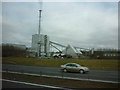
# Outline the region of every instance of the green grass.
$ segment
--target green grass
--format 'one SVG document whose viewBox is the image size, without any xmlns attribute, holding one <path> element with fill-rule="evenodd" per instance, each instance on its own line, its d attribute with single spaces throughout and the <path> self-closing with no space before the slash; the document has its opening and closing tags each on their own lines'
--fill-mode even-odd
<svg viewBox="0 0 120 90">
<path fill-rule="evenodd" d="M 111 60 L 99 59 L 43 59 L 31 58 L 27 58 L 13 57 L 9 57 L 7 58 L 2 58 L 2 63 L 5 64 L 14 64 L 25 65 L 40 66 L 56 67 L 60 67 L 60 65 L 67 63 L 77 63 L 81 65 L 89 67 L 90 69 L 107 70 L 120 70 L 120 67 L 118 67 L 118 61 L 120 60 L 113 60 L 109 59 Z"/>
<path fill-rule="evenodd" d="M 26 75 L 22 75 L 24 74 L 18 75 L 20 74 L 6 73 L 5 72 L 1 74 L 4 74 L 2 75 L 4 79 L 7 79 L 19 81 L 32 82 L 33 83 L 44 84 L 48 85 L 59 86 L 73 88 L 118 88 L 118 84 L 108 83 L 95 82 L 85 81 L 71 80 L 63 79 L 53 78 L 41 77 Z"/>
</svg>

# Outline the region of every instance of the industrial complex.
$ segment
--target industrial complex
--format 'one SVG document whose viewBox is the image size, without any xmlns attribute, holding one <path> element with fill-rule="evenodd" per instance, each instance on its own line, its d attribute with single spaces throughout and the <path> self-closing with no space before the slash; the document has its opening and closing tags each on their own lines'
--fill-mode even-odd
<svg viewBox="0 0 120 90">
<path fill-rule="evenodd" d="M 50 56 L 57 58 L 86 58 L 93 57 L 93 56 L 97 58 L 100 58 L 101 56 L 104 57 L 109 57 L 107 56 L 111 57 L 109 56 L 113 57 L 117 57 L 118 55 L 118 51 L 116 50 L 112 50 L 112 52 L 107 49 L 103 50 L 104 52 L 103 54 L 103 51 L 101 55 L 100 50 L 98 54 L 96 54 L 96 51 L 98 50 L 94 50 L 92 47 L 92 49 L 88 49 L 77 47 L 70 45 L 64 46 L 66 45 L 62 45 L 58 43 L 51 41 L 49 36 L 48 35 L 44 35 L 40 33 L 41 27 L 41 14 L 42 10 L 39 10 L 39 25 L 38 34 L 36 34 L 32 35 L 32 46 L 29 50 L 30 53 L 31 51 L 31 56 L 36 57 L 43 57 L 41 58 L 48 57 L 52 57 Z M 57 50 L 57 52 L 53 52 L 49 49 L 53 48 Z"/>
<path fill-rule="evenodd" d="M 8 45 L 11 46 L 12 46 L 23 49 L 24 51 L 26 47 L 26 51 L 30 53 L 26 54 L 26 57 L 31 57 L 46 58 L 54 57 L 55 58 L 118 58 L 119 54 L 119 50 L 115 49 L 96 49 L 92 48 L 90 49 L 82 48 L 70 45 L 63 45 L 57 42 L 55 42 L 51 41 L 49 36 L 47 35 L 41 34 L 41 14 L 42 10 L 39 10 L 39 26 L 38 33 L 33 35 L 32 36 L 32 43 L 30 48 L 28 48 L 24 45 L 10 44 Z M 53 50 L 50 50 L 54 48 L 57 51 L 51 51 Z M 5 46 L 5 44 L 2 45 Z"/>
<path fill-rule="evenodd" d="M 48 35 L 44 35 L 40 33 L 41 27 L 41 14 L 42 10 L 39 10 L 39 25 L 38 34 L 36 34 L 32 35 L 32 47 L 30 49 L 31 55 L 35 57 L 50 57 L 51 56 L 50 49 L 51 47 L 57 49 L 59 53 L 57 54 L 60 55 L 58 54 L 63 55 L 68 55 L 75 58 L 78 58 L 80 54 L 83 54 L 79 51 L 81 50 L 76 50 L 78 49 L 70 45 L 66 46 L 60 44 L 50 41 L 50 39 Z M 61 50 L 57 47 L 56 46 L 56 45 L 63 48 L 63 50 Z"/>
</svg>

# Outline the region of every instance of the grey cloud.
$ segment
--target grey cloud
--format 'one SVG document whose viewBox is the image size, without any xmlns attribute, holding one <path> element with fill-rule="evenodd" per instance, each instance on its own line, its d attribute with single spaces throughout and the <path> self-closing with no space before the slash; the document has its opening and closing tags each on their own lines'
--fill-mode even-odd
<svg viewBox="0 0 120 90">
<path fill-rule="evenodd" d="M 86 47 L 112 47 L 117 47 L 117 32 L 118 34 L 117 27 L 118 27 L 117 22 L 117 12 L 115 12 L 116 8 L 111 7 L 107 8 L 104 7 L 99 4 L 99 6 L 93 3 L 92 5 L 88 3 L 89 4 L 85 5 L 82 3 L 57 3 L 44 3 L 43 6 L 42 17 L 41 28 L 41 32 L 44 34 L 46 34 L 51 37 L 49 38 L 52 40 L 62 44 L 71 44 L 75 46 Z M 10 38 L 11 40 L 16 37 L 16 41 L 12 41 L 15 42 L 22 42 L 24 45 L 24 43 L 29 46 L 31 45 L 31 42 L 32 34 L 34 34 L 38 32 L 38 9 L 40 9 L 36 6 L 30 7 L 21 7 L 19 4 L 19 8 L 17 8 L 13 11 L 18 11 L 19 14 L 18 17 L 21 16 L 21 19 L 17 19 L 17 16 L 15 20 L 9 18 L 9 21 L 5 22 L 3 26 L 4 26 L 3 37 L 4 37 L 3 41 L 9 41 Z M 11 35 L 11 38 L 8 37 L 8 35 Z"/>
</svg>

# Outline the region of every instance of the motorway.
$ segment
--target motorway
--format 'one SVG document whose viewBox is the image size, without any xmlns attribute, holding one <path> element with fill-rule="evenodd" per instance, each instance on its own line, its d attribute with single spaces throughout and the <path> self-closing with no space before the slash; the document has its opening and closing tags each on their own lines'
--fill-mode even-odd
<svg viewBox="0 0 120 90">
<path fill-rule="evenodd" d="M 17 65 L 7 64 L 3 64 L 2 66 L 2 70 L 4 71 L 8 70 L 9 71 L 19 72 L 26 73 L 31 73 L 44 75 L 57 76 L 61 76 L 75 78 L 89 79 L 102 80 L 111 81 L 118 82 L 118 78 L 120 81 L 120 78 L 118 76 L 118 71 L 114 71 L 98 70 L 89 70 L 91 71 L 85 74 L 75 73 L 62 73 L 60 69 L 61 68 L 53 67 L 48 67 L 32 66 Z"/>
<path fill-rule="evenodd" d="M 26 84 L 18 83 L 10 82 L 6 81 L 2 81 L 2 88 L 42 88 L 44 87 L 35 86 L 27 84 L 26 86 Z"/>
<path fill-rule="evenodd" d="M 33 88 L 37 88 L 47 90 L 45 89 L 55 90 L 59 90 L 68 89 L 66 88 L 58 87 L 45 85 L 38 84 L 32 83 L 23 82 L 17 81 L 8 80 L 4 79 L 3 81 L 2 79 L 2 89 L 4 90 L 6 88 L 30 88 L 28 89 Z"/>
</svg>

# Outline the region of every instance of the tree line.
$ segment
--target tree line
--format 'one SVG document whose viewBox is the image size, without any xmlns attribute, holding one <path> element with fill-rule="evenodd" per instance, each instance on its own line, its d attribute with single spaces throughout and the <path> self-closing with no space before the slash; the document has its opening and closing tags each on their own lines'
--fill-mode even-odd
<svg viewBox="0 0 120 90">
<path fill-rule="evenodd" d="M 26 57 L 27 52 L 26 49 L 22 49 L 11 45 L 2 45 L 2 57 Z"/>
</svg>

